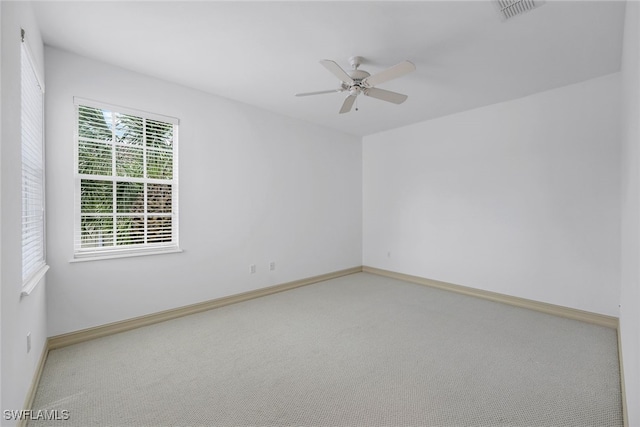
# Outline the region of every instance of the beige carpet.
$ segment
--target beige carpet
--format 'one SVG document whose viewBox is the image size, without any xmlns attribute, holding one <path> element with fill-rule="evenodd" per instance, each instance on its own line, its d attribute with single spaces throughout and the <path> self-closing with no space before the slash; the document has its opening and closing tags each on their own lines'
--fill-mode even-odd
<svg viewBox="0 0 640 427">
<path fill-rule="evenodd" d="M 69 421 L 31 421 L 28 426 L 243 426 L 247 425 L 346 426 L 622 426 L 621 400 L 616 334 L 614 330 L 364 273 L 360 273 L 52 351 L 45 366 L 33 409 L 69 410 Z"/>
</svg>

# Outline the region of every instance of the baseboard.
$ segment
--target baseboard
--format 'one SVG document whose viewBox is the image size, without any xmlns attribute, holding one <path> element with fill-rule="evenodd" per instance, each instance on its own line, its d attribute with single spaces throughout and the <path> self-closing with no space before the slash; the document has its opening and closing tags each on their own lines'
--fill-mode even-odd
<svg viewBox="0 0 640 427">
<path fill-rule="evenodd" d="M 48 338 L 44 345 L 40 358 L 29 389 L 27 393 L 23 407 L 26 411 L 32 408 L 35 398 L 37 390 L 48 354 L 49 350 L 49 342 Z M 26 419 L 22 419 L 17 422 L 17 427 L 26 427 L 28 420 Z"/>
<path fill-rule="evenodd" d="M 497 293 L 453 284 L 381 269 L 367 266 L 363 266 L 362 270 L 366 272 L 418 284 L 476 297 L 515 306 L 529 309 L 562 317 L 616 329 L 618 328 L 618 318 L 600 314 L 556 305 Z"/>
<path fill-rule="evenodd" d="M 362 266 L 350 268 L 268 287 L 194 304 L 112 323 L 56 336 L 49 338 L 47 349 L 51 350 L 94 339 L 173 319 L 252 299 L 324 281 L 360 272 L 362 271 Z"/>
<path fill-rule="evenodd" d="M 626 393 L 623 358 L 621 336 L 621 332 L 618 327 L 617 331 L 618 353 L 619 361 L 620 377 L 621 395 L 623 415 L 623 427 L 629 427 L 628 416 L 627 404 Z"/>
</svg>

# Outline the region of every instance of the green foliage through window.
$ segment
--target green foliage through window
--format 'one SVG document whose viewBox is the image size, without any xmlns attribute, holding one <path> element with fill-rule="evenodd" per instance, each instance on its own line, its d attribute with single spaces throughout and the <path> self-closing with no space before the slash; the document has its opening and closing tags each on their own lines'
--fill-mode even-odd
<svg viewBox="0 0 640 427">
<path fill-rule="evenodd" d="M 79 210 L 80 223 L 76 243 L 76 249 L 111 249 L 141 245 L 166 244 L 174 241 L 173 221 L 175 212 L 174 203 L 175 186 L 174 175 L 174 124 L 82 105 L 77 105 L 77 160 L 80 197 Z"/>
</svg>

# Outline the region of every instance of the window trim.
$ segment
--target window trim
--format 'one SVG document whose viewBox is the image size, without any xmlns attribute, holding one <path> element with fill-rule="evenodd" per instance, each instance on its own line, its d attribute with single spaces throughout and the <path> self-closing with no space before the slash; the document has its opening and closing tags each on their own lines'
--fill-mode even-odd
<svg viewBox="0 0 640 427">
<path fill-rule="evenodd" d="M 153 255 L 182 252 L 179 246 L 179 173 L 178 169 L 179 161 L 178 157 L 179 119 L 173 117 L 136 109 L 78 97 L 74 97 L 74 224 L 73 257 L 69 262 L 76 262 L 122 258 L 146 255 Z M 79 106 L 83 106 L 110 111 L 114 113 L 124 114 L 167 123 L 174 125 L 173 132 L 172 157 L 173 161 L 172 196 L 172 242 L 149 244 L 144 246 L 136 245 L 117 247 L 110 246 L 103 249 L 88 248 L 84 249 L 80 248 L 78 237 L 80 232 L 81 216 L 81 198 L 80 189 L 82 178 L 79 172 L 79 121 L 78 112 Z M 148 177 L 134 179 L 147 182 Z M 118 180 L 117 176 L 109 175 L 113 181 Z"/>
<path fill-rule="evenodd" d="M 157 249 L 145 251 L 139 250 L 132 250 L 125 253 L 121 253 L 125 250 L 118 251 L 114 251 L 111 253 L 107 253 L 107 251 L 102 252 L 93 256 L 87 256 L 77 257 L 69 260 L 70 263 L 74 263 L 91 261 L 106 260 L 135 257 L 139 256 L 160 255 L 164 254 L 181 253 L 184 251 L 180 248 L 176 247 L 159 250 Z"/>
</svg>

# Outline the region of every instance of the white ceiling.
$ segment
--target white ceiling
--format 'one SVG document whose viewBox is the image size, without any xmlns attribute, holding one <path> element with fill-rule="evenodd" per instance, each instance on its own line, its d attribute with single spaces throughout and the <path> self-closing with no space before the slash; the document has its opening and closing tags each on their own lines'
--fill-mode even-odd
<svg viewBox="0 0 640 427">
<path fill-rule="evenodd" d="M 487 1 L 416 1 L 252 2 L 222 1 L 63 2 L 57 1 L 34 2 L 34 9 L 46 44 L 139 72 L 356 135 L 365 135 L 562 86 L 618 71 L 620 67 L 625 3 L 615 1 L 547 1 L 541 7 L 507 21 L 501 21 L 494 3 Z M 402 78 L 384 83 L 378 87 L 410 95 L 405 104 L 397 105 L 362 96 L 358 98 L 359 111 L 338 115 L 345 94 L 337 93 L 295 98 L 294 93 L 338 88 L 339 81 L 317 62 L 322 59 L 332 59 L 348 70 L 348 58 L 354 55 L 365 57 L 361 68 L 373 74 L 406 59 L 416 64 L 418 70 Z"/>
</svg>

